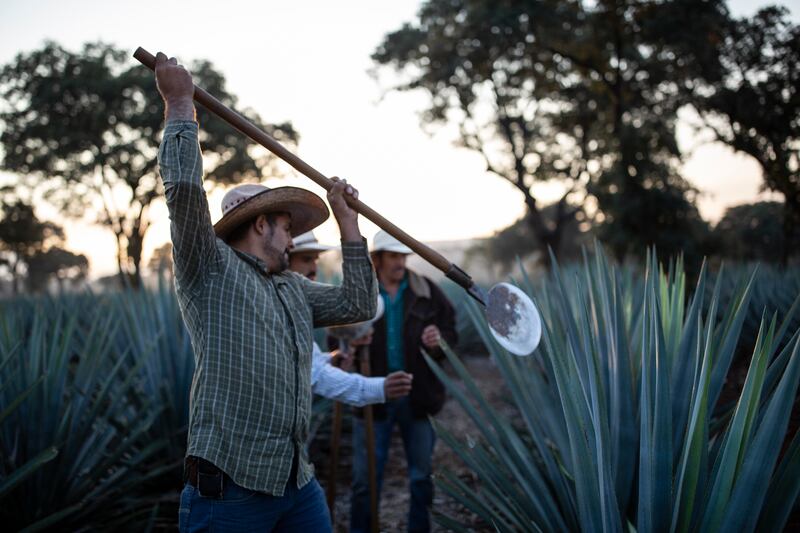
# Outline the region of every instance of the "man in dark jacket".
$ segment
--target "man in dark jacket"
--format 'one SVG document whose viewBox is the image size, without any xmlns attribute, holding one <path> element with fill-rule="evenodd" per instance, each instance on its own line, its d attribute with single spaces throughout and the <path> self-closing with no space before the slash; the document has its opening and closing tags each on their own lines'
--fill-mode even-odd
<svg viewBox="0 0 800 533">
<path fill-rule="evenodd" d="M 403 440 L 410 481 L 410 508 L 408 518 L 408 531 L 430 531 L 429 511 L 433 498 L 433 486 L 431 476 L 431 462 L 436 436 L 428 418 L 441 410 L 445 397 L 444 387 L 429 368 L 421 353 L 423 349 L 436 360 L 444 358 L 439 343 L 440 338 L 453 345 L 456 341 L 454 308 L 436 284 L 406 268 L 406 258 L 413 251 L 381 230 L 374 238 L 371 253 L 385 307 L 384 316 L 374 324 L 375 330 L 370 349 L 370 365 L 373 376 L 382 376 L 401 370 L 412 374 L 414 378 L 409 396 L 374 406 L 376 474 L 379 494 L 394 425 L 398 426 Z M 351 532 L 367 532 L 370 522 L 369 487 L 363 419 L 356 417 L 353 430 L 353 491 L 351 505 Z"/>
</svg>

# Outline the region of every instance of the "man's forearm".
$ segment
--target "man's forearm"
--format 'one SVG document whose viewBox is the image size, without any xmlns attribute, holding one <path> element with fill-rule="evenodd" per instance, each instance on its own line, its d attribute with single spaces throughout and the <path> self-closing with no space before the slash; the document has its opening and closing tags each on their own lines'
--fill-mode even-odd
<svg viewBox="0 0 800 533">
<path fill-rule="evenodd" d="M 361 242 L 362 238 L 358 224 L 357 219 L 355 221 L 344 223 L 339 223 L 341 238 L 342 242 Z"/>
<path fill-rule="evenodd" d="M 367 378 L 358 374 L 347 373 L 325 361 L 326 356 L 321 353 L 316 345 L 312 354 L 312 370 L 311 383 L 313 392 L 324 397 L 358 407 L 375 403 L 381 403 L 385 402 L 384 389 L 384 378 L 380 377 L 372 378 Z"/>
</svg>

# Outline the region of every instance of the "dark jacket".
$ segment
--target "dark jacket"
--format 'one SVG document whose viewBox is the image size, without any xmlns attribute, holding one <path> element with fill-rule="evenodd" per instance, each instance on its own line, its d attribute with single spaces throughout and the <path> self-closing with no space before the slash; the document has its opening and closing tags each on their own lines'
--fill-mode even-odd
<svg viewBox="0 0 800 533">
<path fill-rule="evenodd" d="M 425 361 L 421 351 L 424 346 L 421 340 L 422 333 L 425 327 L 432 324 L 437 326 L 443 339 L 451 346 L 456 343 L 455 312 L 452 305 L 438 286 L 427 278 L 408 270 L 408 288 L 403 292 L 404 371 L 413 374 L 413 382 L 410 399 L 414 417 L 421 418 L 438 413 L 444 404 L 445 396 L 444 386 L 435 376 Z M 387 355 L 386 322 L 384 317 L 375 323 L 373 339 L 369 348 L 371 372 L 373 376 L 387 376 Z M 377 404 L 372 407 L 375 418 L 379 419 L 386 418 L 385 406 Z M 425 350 L 437 361 L 444 359 L 444 353 L 438 348 Z"/>
</svg>

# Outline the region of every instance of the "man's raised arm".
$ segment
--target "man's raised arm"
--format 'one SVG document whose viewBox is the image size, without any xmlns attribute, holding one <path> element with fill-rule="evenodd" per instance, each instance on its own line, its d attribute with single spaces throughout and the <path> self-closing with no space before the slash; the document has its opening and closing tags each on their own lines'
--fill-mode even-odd
<svg viewBox="0 0 800 533">
<path fill-rule="evenodd" d="M 216 253 L 215 236 L 210 218 L 206 195 L 202 183 L 202 160 L 198 138 L 198 128 L 193 101 L 194 88 L 191 76 L 174 58 L 167 59 L 164 54 L 159 52 L 156 57 L 156 80 L 158 89 L 164 101 L 166 123 L 158 156 L 160 171 L 164 185 L 166 199 L 170 215 L 175 273 L 178 284 L 189 290 L 197 286 L 203 277 L 215 263 Z"/>
<path fill-rule="evenodd" d="M 343 284 L 337 287 L 316 283 L 303 278 L 304 290 L 312 309 L 315 327 L 321 327 L 345 324 L 368 320 L 376 314 L 377 284 L 374 272 L 367 250 L 366 243 L 361 235 L 358 223 L 358 213 L 346 204 L 345 195 L 358 199 L 358 191 L 345 181 L 334 177 L 334 187 L 329 191 L 327 196 L 331 209 L 339 227 L 342 239 L 343 275 Z"/>
</svg>

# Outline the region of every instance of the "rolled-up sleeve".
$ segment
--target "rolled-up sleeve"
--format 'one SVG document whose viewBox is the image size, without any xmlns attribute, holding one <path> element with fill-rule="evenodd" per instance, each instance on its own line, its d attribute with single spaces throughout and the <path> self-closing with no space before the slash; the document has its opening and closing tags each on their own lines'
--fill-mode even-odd
<svg viewBox="0 0 800 533">
<path fill-rule="evenodd" d="M 343 282 L 340 287 L 313 282 L 304 278 L 303 288 L 313 313 L 314 327 L 324 327 L 365 321 L 374 317 L 377 307 L 377 280 L 367 250 L 366 239 L 359 242 L 342 242 L 343 274 Z"/>
<path fill-rule="evenodd" d="M 194 288 L 209 271 L 215 262 L 216 252 L 216 239 L 210 217 L 207 199 L 202 180 L 202 160 L 198 137 L 198 124 L 193 121 L 169 121 L 166 125 L 158 155 L 159 168 L 165 190 L 166 200 L 169 212 L 174 265 L 176 278 L 179 283 L 189 289 Z"/>
</svg>

